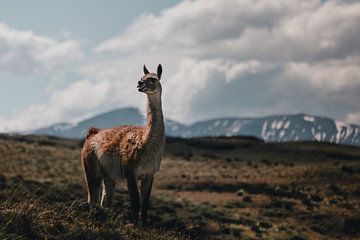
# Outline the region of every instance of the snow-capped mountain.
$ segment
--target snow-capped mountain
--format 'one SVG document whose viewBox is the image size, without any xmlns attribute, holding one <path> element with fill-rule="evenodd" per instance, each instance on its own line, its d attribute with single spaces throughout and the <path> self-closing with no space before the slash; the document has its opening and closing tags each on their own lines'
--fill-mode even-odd
<svg viewBox="0 0 360 240">
<path fill-rule="evenodd" d="M 295 114 L 293 115 L 282 115 L 257 118 L 224 118 L 201 121 L 188 125 L 183 124 L 167 119 L 165 122 L 166 134 L 169 136 L 190 138 L 188 137 L 213 136 L 253 136 L 269 142 L 304 141 L 319 141 L 360 146 L 360 126 L 348 124 L 343 122 L 324 117 L 315 116 L 304 114 Z M 84 137 L 86 132 L 89 127 L 94 126 L 101 128 L 105 128 L 119 125 L 130 124 L 140 125 L 144 123 L 144 118 L 138 110 L 134 108 L 124 108 L 111 111 L 88 119 L 80 122 L 74 125 L 65 123 L 57 124 L 49 127 L 36 130 L 32 134 L 40 134 L 71 138 L 80 138 Z"/>
<path fill-rule="evenodd" d="M 168 128 L 168 135 L 186 137 L 211 136 L 236 136 L 240 135 L 247 136 L 254 136 L 269 142 L 304 141 L 323 141 L 327 142 L 360 146 L 360 126 L 348 124 L 340 121 L 336 121 L 329 118 L 313 116 L 304 114 L 297 114 L 293 115 L 286 115 L 272 116 L 260 118 L 224 118 L 198 122 L 188 126 L 175 129 Z"/>
</svg>

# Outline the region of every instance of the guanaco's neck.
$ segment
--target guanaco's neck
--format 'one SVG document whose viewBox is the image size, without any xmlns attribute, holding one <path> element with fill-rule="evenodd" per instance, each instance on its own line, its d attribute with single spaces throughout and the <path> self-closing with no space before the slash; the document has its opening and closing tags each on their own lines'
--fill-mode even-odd
<svg viewBox="0 0 360 240">
<path fill-rule="evenodd" d="M 165 132 L 164 128 L 164 124 L 161 99 L 161 94 L 154 94 L 152 95 L 148 95 L 147 118 L 145 142 L 153 149 L 157 147 L 162 147 L 162 146 L 164 142 L 164 136 Z"/>
</svg>

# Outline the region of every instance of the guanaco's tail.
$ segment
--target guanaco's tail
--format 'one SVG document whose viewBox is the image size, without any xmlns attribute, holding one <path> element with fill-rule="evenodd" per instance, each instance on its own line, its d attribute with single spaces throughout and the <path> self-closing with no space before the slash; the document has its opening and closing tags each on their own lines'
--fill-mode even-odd
<svg viewBox="0 0 360 240">
<path fill-rule="evenodd" d="M 87 133 L 86 138 L 87 139 L 93 135 L 97 134 L 100 130 L 99 129 L 94 127 L 90 127 Z"/>
</svg>

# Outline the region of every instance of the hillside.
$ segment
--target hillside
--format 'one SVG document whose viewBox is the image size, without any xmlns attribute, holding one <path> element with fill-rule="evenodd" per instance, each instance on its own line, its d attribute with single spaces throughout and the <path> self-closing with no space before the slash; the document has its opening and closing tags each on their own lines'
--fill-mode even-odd
<svg viewBox="0 0 360 240">
<path fill-rule="evenodd" d="M 129 206 L 125 183 L 119 184 L 115 199 L 116 204 L 112 209 L 90 208 L 84 203 L 86 199 L 85 187 L 80 161 L 81 141 L 42 136 L 14 136 L 0 135 L 0 239 L 112 239 L 270 239 L 360 239 L 360 148 L 326 143 L 301 142 L 291 143 L 267 143 L 255 138 L 247 137 L 193 138 L 189 139 L 167 138 L 166 152 L 160 171 L 156 176 L 151 201 L 150 217 L 151 227 L 146 229 L 128 224 Z"/>
<path fill-rule="evenodd" d="M 360 146 L 360 127 L 331 119 L 323 117 L 314 116 L 306 114 L 296 114 L 292 115 L 281 115 L 258 118 L 227 118 L 206 120 L 187 125 L 174 121 L 169 119 L 165 120 L 166 136 L 189 138 L 193 137 L 214 136 L 253 136 L 268 142 L 315 141 Z M 140 125 L 144 123 L 144 118 L 136 108 L 124 108 L 115 110 L 101 114 L 80 122 L 74 125 L 65 123 L 58 124 L 45 128 L 33 131 L 33 134 L 54 136 L 70 138 L 83 138 L 88 128 L 94 126 L 101 128 L 130 124 Z"/>
<path fill-rule="evenodd" d="M 118 124 L 124 125 L 129 124 L 141 125 L 144 124 L 144 118 L 137 109 L 133 108 L 125 108 L 121 109 L 118 109 L 95 116 L 85 120 L 81 121 L 76 124 L 62 123 L 58 124 L 48 127 L 39 129 L 32 132 L 33 134 L 40 135 L 45 135 L 61 137 L 70 138 L 83 138 L 90 127 L 95 126 L 102 128 L 107 128 L 115 126 Z"/>
</svg>

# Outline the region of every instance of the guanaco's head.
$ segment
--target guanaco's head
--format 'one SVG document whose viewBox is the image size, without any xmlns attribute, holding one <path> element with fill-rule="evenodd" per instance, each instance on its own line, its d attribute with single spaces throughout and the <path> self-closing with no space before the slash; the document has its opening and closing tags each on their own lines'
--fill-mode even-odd
<svg viewBox="0 0 360 240">
<path fill-rule="evenodd" d="M 138 81 L 138 87 L 137 85 L 138 91 L 143 92 L 147 94 L 156 94 L 161 93 L 162 88 L 160 82 L 162 72 L 162 68 L 161 64 L 159 64 L 157 69 L 157 73 L 150 73 L 147 69 L 145 65 L 144 64 L 143 70 L 145 75 L 142 77 L 140 81 Z"/>
</svg>

